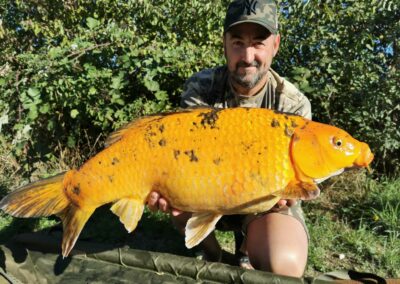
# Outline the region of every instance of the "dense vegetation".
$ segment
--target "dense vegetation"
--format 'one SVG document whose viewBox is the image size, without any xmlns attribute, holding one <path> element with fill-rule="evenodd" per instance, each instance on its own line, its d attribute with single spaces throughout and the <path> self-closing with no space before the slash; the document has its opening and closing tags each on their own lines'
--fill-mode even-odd
<svg viewBox="0 0 400 284">
<path fill-rule="evenodd" d="M 177 106 L 184 81 L 193 73 L 203 68 L 224 63 L 221 40 L 222 22 L 228 1 L 160 1 L 152 0 L 130 1 L 41 1 L 14 1 L 0 0 L 0 130 L 3 143 L 12 144 L 11 150 L 19 166 L 31 171 L 36 160 L 59 158 L 62 151 L 94 144 L 101 133 L 100 141 L 112 130 L 140 115 L 162 111 Z M 348 130 L 357 137 L 368 142 L 376 154 L 376 168 L 391 174 L 399 169 L 400 149 L 399 110 L 400 71 L 399 43 L 400 33 L 400 4 L 396 1 L 346 1 L 342 0 L 316 1 L 281 1 L 281 32 L 283 36 L 281 51 L 274 63 L 274 68 L 299 86 L 312 101 L 314 119 L 338 125 Z M 86 148 L 82 153 L 90 152 Z"/>
<path fill-rule="evenodd" d="M 204 68 L 224 64 L 221 35 L 225 11 L 229 1 L 126 0 L 122 1 L 100 0 L 96 1 L 0 0 L 0 191 L 1 197 L 11 188 L 39 175 L 44 176 L 79 164 L 99 149 L 108 133 L 136 117 L 177 107 L 184 82 L 190 75 Z M 280 17 L 282 40 L 280 51 L 273 64 L 273 68 L 298 86 L 311 100 L 315 120 L 331 123 L 347 130 L 356 137 L 368 143 L 376 156 L 374 164 L 375 176 L 364 181 L 355 193 L 349 189 L 341 194 L 329 194 L 305 208 L 311 223 L 310 230 L 312 237 L 309 271 L 325 271 L 340 266 L 347 268 L 366 262 L 362 269 L 373 269 L 388 276 L 399 276 L 399 232 L 398 179 L 389 180 L 385 177 L 399 177 L 400 164 L 400 2 L 384 0 L 336 0 L 316 1 L 280 0 L 281 13 Z M 333 261 L 342 252 L 349 251 L 341 265 Z M 0 229 L 13 221 L 8 217 L 0 220 Z M 322 258 L 329 250 L 332 254 L 327 264 Z M 346 182 L 336 183 L 346 188 Z"/>
</svg>

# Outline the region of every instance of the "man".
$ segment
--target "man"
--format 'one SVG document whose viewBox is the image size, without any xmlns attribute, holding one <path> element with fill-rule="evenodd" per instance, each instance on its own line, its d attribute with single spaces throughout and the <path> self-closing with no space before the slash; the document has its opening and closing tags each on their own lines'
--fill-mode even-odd
<svg viewBox="0 0 400 284">
<path fill-rule="evenodd" d="M 223 43 L 227 65 L 217 68 L 204 70 L 192 76 L 186 83 L 181 103 L 183 107 L 189 107 L 201 105 L 226 108 L 231 107 L 260 107 L 298 114 L 311 119 L 311 107 L 308 99 L 293 86 L 270 68 L 272 60 L 278 52 L 280 41 L 278 31 L 277 8 L 275 3 L 271 0 L 248 1 L 236 0 L 229 5 L 224 25 Z M 245 216 L 227 216 L 221 219 L 219 226 L 231 229 L 241 229 L 246 236 L 241 249 L 247 254 L 251 264 L 254 268 L 279 274 L 298 277 L 302 276 L 307 261 L 308 241 L 308 235 L 300 205 L 293 200 L 281 200 L 274 209 L 261 214 Z M 178 229 L 183 233 L 185 225 L 191 214 L 187 212 L 183 213 L 169 207 L 168 202 L 156 192 L 152 192 L 148 198 L 148 207 L 153 210 L 159 209 L 166 212 L 172 212 L 173 221 Z M 212 261 L 221 261 L 222 251 L 213 232 L 199 245 L 205 252 L 206 259 Z"/>
</svg>

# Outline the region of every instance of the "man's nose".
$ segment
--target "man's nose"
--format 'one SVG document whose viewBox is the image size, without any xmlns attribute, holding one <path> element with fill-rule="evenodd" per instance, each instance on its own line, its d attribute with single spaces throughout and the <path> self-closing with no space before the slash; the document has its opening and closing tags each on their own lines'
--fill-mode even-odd
<svg viewBox="0 0 400 284">
<path fill-rule="evenodd" d="M 243 49 L 242 58 L 243 61 L 249 64 L 250 64 L 254 61 L 255 57 L 255 51 L 253 47 L 252 46 L 248 46 Z"/>
</svg>

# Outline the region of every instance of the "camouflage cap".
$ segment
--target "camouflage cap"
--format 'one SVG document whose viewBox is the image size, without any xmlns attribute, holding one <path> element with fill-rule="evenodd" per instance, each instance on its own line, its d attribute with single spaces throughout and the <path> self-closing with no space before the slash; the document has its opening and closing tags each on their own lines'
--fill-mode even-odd
<svg viewBox="0 0 400 284">
<path fill-rule="evenodd" d="M 224 24 L 224 33 L 228 31 L 228 29 L 237 24 L 250 22 L 258 24 L 268 29 L 271 33 L 276 34 L 278 33 L 278 23 L 277 8 L 276 3 L 272 0 L 235 0 L 229 5 L 226 16 Z"/>
</svg>

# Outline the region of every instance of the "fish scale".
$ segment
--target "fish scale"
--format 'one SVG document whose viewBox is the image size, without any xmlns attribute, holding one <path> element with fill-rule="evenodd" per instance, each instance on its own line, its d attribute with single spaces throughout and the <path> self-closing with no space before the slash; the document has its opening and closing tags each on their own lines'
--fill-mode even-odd
<svg viewBox="0 0 400 284">
<path fill-rule="evenodd" d="M 65 174 L 30 184 L 12 192 L 0 202 L 0 208 L 14 216 L 23 217 L 58 215 L 63 221 L 64 231 L 62 249 L 63 256 L 69 255 L 84 225 L 96 208 L 107 203 L 113 203 L 111 209 L 119 218 L 129 232 L 133 231 L 142 215 L 147 198 L 151 191 L 156 190 L 175 208 L 183 211 L 194 212 L 186 227 L 186 246 L 190 248 L 197 244 L 211 232 L 222 215 L 255 213 L 269 210 L 281 198 L 313 199 L 320 193 L 315 180 L 322 180 L 351 167 L 367 167 L 374 158 L 367 144 L 356 140 L 340 129 L 308 120 L 302 117 L 263 109 L 248 108 L 214 109 L 205 108 L 158 115 L 141 118 L 112 134 L 106 142 L 106 148 L 90 159 L 78 169 L 72 169 Z"/>
</svg>

